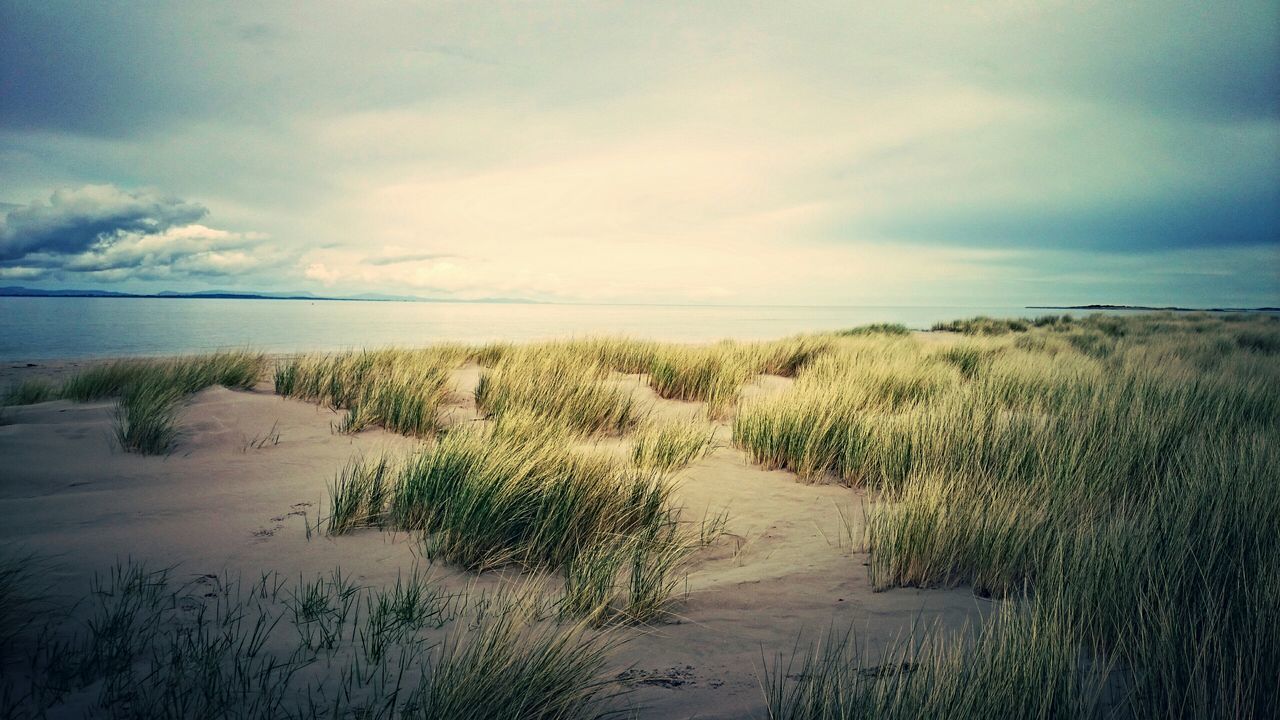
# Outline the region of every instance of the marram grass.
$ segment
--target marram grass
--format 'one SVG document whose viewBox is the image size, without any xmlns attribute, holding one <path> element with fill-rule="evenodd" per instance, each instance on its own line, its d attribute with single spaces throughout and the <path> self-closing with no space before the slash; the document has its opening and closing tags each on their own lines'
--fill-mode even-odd
<svg viewBox="0 0 1280 720">
<path fill-rule="evenodd" d="M 1092 668 L 1081 661 L 1088 646 L 1081 622 L 1059 606 L 1044 601 L 1031 608 L 1011 608 L 988 620 L 981 629 L 966 628 L 949 632 L 935 626 L 923 627 L 882 647 L 867 647 L 852 630 L 833 629 L 811 647 L 797 647 L 790 657 L 776 656 L 764 671 L 763 685 L 771 720 L 864 720 L 934 718 L 1101 718 L 1100 706 L 1108 696 L 1106 661 Z"/>
<path fill-rule="evenodd" d="M 162 454 L 170 450 L 178 434 L 176 423 L 181 401 L 187 396 L 216 384 L 235 389 L 252 388 L 262 373 L 264 357 L 246 350 L 160 360 L 131 360 L 111 362 L 79 373 L 63 384 L 58 393 L 60 397 L 83 402 L 115 397 L 117 401 L 115 416 L 115 434 L 123 450 L 145 454 Z"/>
<path fill-rule="evenodd" d="M 418 351 L 386 350 L 302 356 L 278 361 L 274 374 L 275 390 L 279 395 L 318 402 L 345 413 L 337 428 L 343 432 L 358 432 L 375 424 L 405 435 L 423 436 L 437 432 L 441 423 L 441 407 L 449 395 L 449 372 L 462 361 L 464 350 L 450 346 Z"/>
<path fill-rule="evenodd" d="M 59 392 L 60 397 L 80 402 L 120 396 L 127 387 L 138 385 L 162 386 L 179 394 L 190 394 L 214 385 L 220 385 L 233 389 L 249 389 L 256 383 L 262 371 L 264 359 L 261 354 L 245 351 L 233 352 L 159 360 L 128 360 L 111 362 L 91 368 L 78 374 L 63 384 Z"/>
<path fill-rule="evenodd" d="M 1010 322 L 980 320 L 951 326 L 971 337 L 907 351 L 850 340 L 805 372 L 790 393 L 749 404 L 734 419 L 734 441 L 759 462 L 874 489 L 867 530 L 872 580 L 877 587 L 970 585 L 980 594 L 1010 599 L 1026 619 L 982 631 L 975 649 L 963 638 L 931 638 L 923 659 L 914 647 L 879 668 L 910 666 L 910 672 L 865 672 L 868 659 L 852 658 L 838 639 L 832 652 L 808 656 L 796 682 L 775 675 L 769 698 L 774 717 L 966 717 L 978 715 L 1181 717 L 1255 717 L 1270 713 L 1280 699 L 1280 543 L 1273 528 L 1280 515 L 1280 369 L 1267 349 L 1280 330 L 1272 319 L 1163 315 Z"/>
<path fill-rule="evenodd" d="M 633 434 L 632 461 L 636 466 L 668 471 L 677 470 L 704 456 L 711 450 L 715 430 L 707 423 L 696 419 L 684 421 L 660 421 L 650 420 Z"/>
<path fill-rule="evenodd" d="M 508 352 L 491 368 L 482 375 L 475 393 L 477 407 L 487 414 L 500 420 L 505 415 L 516 412 L 532 414 L 552 423 L 583 434 L 622 433 L 634 427 L 640 418 L 640 411 L 626 390 L 608 382 L 608 370 L 591 358 L 576 353 L 570 348 L 536 347 Z"/>
<path fill-rule="evenodd" d="M 453 430 L 406 461 L 358 460 L 348 464 L 331 485 L 327 530 L 334 535 L 364 526 L 387 527 L 420 534 L 427 554 L 478 572 L 515 564 L 532 570 L 560 570 L 566 578 L 562 612 L 600 622 L 647 622 L 661 617 L 677 588 L 680 566 L 702 542 L 680 524 L 679 511 L 670 504 L 671 484 L 659 468 L 634 466 L 606 456 L 571 449 L 566 432 L 543 431 L 536 424 L 514 425 L 515 415 L 489 429 Z"/>
<path fill-rule="evenodd" d="M 170 450 L 178 434 L 176 423 L 182 395 L 169 386 L 151 384 L 138 384 L 125 387 L 116 409 L 115 416 L 115 428 L 117 440 L 125 451 L 149 455 L 163 454 Z"/>
<path fill-rule="evenodd" d="M 4 394 L 3 405 L 29 405 L 57 399 L 58 395 L 58 389 L 48 381 L 41 379 L 32 379 L 14 385 Z"/>
<path fill-rule="evenodd" d="M 361 587 L 340 570 L 312 578 L 291 578 L 269 571 L 249 580 L 227 575 L 195 588 L 174 582 L 174 573 L 133 563 L 117 565 L 92 580 L 89 593 L 69 611 L 49 614 L 45 623 L 21 628 L 22 664 L 6 655 L 6 672 L 0 675 L 0 713 L 19 719 L 68 716 L 162 718 L 437 718 L 583 720 L 618 716 L 613 698 L 623 692 L 604 672 L 607 657 L 620 638 L 578 622 L 554 623 L 539 608 L 543 588 L 534 582 L 499 593 L 448 593 L 427 574 L 414 571 L 386 587 Z"/>
</svg>

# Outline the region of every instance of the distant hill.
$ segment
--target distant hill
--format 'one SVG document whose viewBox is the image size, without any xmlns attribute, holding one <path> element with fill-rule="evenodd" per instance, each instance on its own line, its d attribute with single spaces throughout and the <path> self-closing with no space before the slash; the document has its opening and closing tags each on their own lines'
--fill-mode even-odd
<svg viewBox="0 0 1280 720">
<path fill-rule="evenodd" d="M 184 299 L 240 299 L 273 300 L 344 301 L 457 303 L 543 304 L 539 301 L 520 298 L 482 298 L 465 300 L 370 293 L 351 296 L 319 296 L 309 292 L 278 293 L 220 290 L 189 292 L 162 291 L 152 294 L 130 293 L 100 290 L 78 289 L 51 290 L 16 286 L 0 287 L 0 297 L 74 297 Z"/>
</svg>

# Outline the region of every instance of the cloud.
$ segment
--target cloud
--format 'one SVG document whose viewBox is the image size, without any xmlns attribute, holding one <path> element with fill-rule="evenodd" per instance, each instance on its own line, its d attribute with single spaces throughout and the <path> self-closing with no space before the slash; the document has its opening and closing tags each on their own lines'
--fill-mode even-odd
<svg viewBox="0 0 1280 720">
<path fill-rule="evenodd" d="M 674 7 L 659 3 L 587 4 L 568 13 L 552 5 L 380 4 L 375 12 L 329 0 L 307 13 L 241 0 L 215 4 L 103 5 L 50 1 L 0 4 L 0 193 L 7 200 L 89 180 L 152 184 L 217 207 L 217 220 L 178 218 L 171 225 L 53 235 L 75 247 L 23 247 L 4 239 L 0 275 L 32 277 L 58 272 L 79 277 L 203 277 L 292 257 L 271 273 L 235 276 L 262 289 L 404 292 L 638 302 L 920 303 L 1039 297 L 1026 280 L 1039 277 L 1061 289 L 1101 287 L 1147 272 L 1151 302 L 1209 303 L 1244 286 L 1266 305 L 1280 292 L 1272 263 L 1232 265 L 1241 273 L 1190 298 L 1184 276 L 1151 275 L 1187 251 L 1273 258 L 1280 225 L 1280 7 L 1272 0 L 1087 2 L 853 3 L 746 4 L 720 0 Z M 245 236 L 181 238 L 171 230 L 251 227 L 271 234 L 270 244 Z M 1057 270 L 1092 261 L 1088 277 Z"/>
<path fill-rule="evenodd" d="M 437 254 L 422 254 L 418 256 L 366 256 L 362 253 L 345 250 L 318 250 L 309 254 L 305 261 L 304 277 L 330 287 L 337 285 L 367 289 L 390 288 L 437 293 L 465 293 L 476 288 L 480 279 L 472 269 L 460 264 L 456 256 Z"/>
<path fill-rule="evenodd" d="M 383 266 L 434 260 L 455 258 L 457 256 L 446 253 L 411 253 L 409 254 L 403 254 L 382 256 L 365 258 L 363 262 L 368 265 Z"/>
<path fill-rule="evenodd" d="M 201 205 L 141 192 L 128 192 L 111 185 L 88 185 L 79 188 L 55 190 L 47 203 L 37 202 L 9 211 L 0 227 L 0 261 L 16 261 L 32 254 L 72 254 L 86 251 L 93 247 L 111 243 L 115 236 L 127 234 L 145 235 L 162 233 L 174 227 L 192 224 L 206 216 L 209 211 Z"/>
<path fill-rule="evenodd" d="M 142 191 L 130 192 L 111 185 L 93 185 L 72 189 L 55 189 L 48 202 L 36 202 L 11 209 L 0 223 L 0 277 L 30 279 L 74 276 L 109 282 L 127 279 L 155 279 L 234 275 L 284 261 L 284 255 L 264 246 L 264 234 L 223 230 L 196 223 L 209 213 L 203 205 Z"/>
</svg>

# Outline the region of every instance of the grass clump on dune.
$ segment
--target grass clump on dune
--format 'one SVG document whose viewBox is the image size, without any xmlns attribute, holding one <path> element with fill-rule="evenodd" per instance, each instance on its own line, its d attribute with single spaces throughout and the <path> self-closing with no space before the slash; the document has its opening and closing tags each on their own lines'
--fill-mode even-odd
<svg viewBox="0 0 1280 720">
<path fill-rule="evenodd" d="M 61 397 L 80 402 L 86 402 L 121 395 L 127 387 L 135 385 L 150 385 L 165 386 L 180 394 L 191 394 L 217 384 L 232 389 L 251 389 L 262 373 L 265 360 L 261 354 L 243 351 L 163 360 L 129 360 L 113 362 L 94 367 L 76 375 L 64 384 L 59 393 Z"/>
<path fill-rule="evenodd" d="M 170 449 L 177 435 L 176 420 L 180 403 L 187 396 L 215 385 L 236 389 L 250 389 L 262 374 L 264 360 L 262 355 L 249 352 L 225 352 L 208 355 L 161 360 L 130 360 L 113 362 L 95 367 L 78 374 L 66 382 L 58 392 L 61 397 L 81 402 L 118 397 L 115 418 L 116 437 L 126 451 L 144 454 L 163 454 Z"/>
<path fill-rule="evenodd" d="M 511 413 L 527 413 L 584 434 L 619 433 L 629 430 L 639 421 L 639 410 L 627 392 L 608 382 L 609 370 L 588 357 L 562 348 L 531 348 L 508 353 L 494 367 L 483 374 L 475 392 L 477 407 L 498 420 Z"/>
<path fill-rule="evenodd" d="M 829 474 L 849 484 L 860 484 L 871 466 L 896 461 L 895 455 L 912 452 L 911 446 L 892 442 L 877 456 L 875 438 L 900 435 L 910 413 L 944 394 L 963 380 L 955 369 L 925 357 L 914 340 L 870 337 L 850 339 L 804 370 L 790 391 L 744 404 L 733 421 L 733 441 L 755 461 L 767 467 L 789 469 L 809 480 Z"/>
<path fill-rule="evenodd" d="M 758 343 L 745 346 L 743 352 L 753 375 L 762 373 L 788 377 L 794 377 L 802 370 L 826 355 L 832 350 L 832 344 L 828 339 L 821 336 L 798 336 L 765 343 Z"/>
<path fill-rule="evenodd" d="M 235 577 L 202 576 L 199 586 L 174 583 L 168 571 L 121 564 L 91 582 L 91 592 L 65 614 L 53 614 L 39 632 L 26 633 L 30 651 L 19 664 L 7 656 L 5 673 L 0 674 L 0 709 L 5 717 L 274 718 L 529 718 L 543 720 L 583 720 L 616 716 L 610 702 L 623 691 L 611 687 L 603 667 L 618 638 L 580 623 L 552 624 L 537 609 L 541 587 L 527 584 L 500 593 L 448 593 L 424 573 L 398 579 L 393 587 L 360 587 L 336 569 L 330 575 L 292 581 L 270 572 L 249 584 Z"/>
<path fill-rule="evenodd" d="M 47 381 L 40 379 L 33 379 L 11 386 L 4 397 L 3 405 L 29 405 L 53 400 L 58 398 L 58 389 Z"/>
<path fill-rule="evenodd" d="M 724 416 L 736 400 L 741 387 L 753 374 L 751 365 L 733 346 L 712 346 L 708 347 L 669 348 L 655 359 L 650 370 L 650 383 L 657 394 L 664 398 L 685 401 L 701 401 L 707 403 L 708 413 L 715 418 Z"/>
<path fill-rule="evenodd" d="M 830 342 L 825 338 L 800 336 L 766 343 L 740 344 L 725 342 L 707 346 L 668 346 L 657 351 L 649 371 L 649 383 L 660 397 L 684 401 L 699 401 L 707 403 L 707 412 L 713 418 L 725 418 L 736 404 L 741 387 L 756 375 L 765 374 L 793 377 L 830 351 Z"/>
<path fill-rule="evenodd" d="M 1051 649 L 1036 645 L 1041 632 L 1067 638 L 1090 687 L 1107 679 L 1123 689 L 1108 700 L 1074 692 L 1042 709 L 1048 715 L 1120 714 L 1137 717 L 1258 716 L 1280 701 L 1280 546 L 1273 528 L 1280 511 L 1280 373 L 1269 355 L 1241 348 L 1236 337 L 1275 332 L 1262 318 L 1222 322 L 1210 317 L 1156 315 L 1047 322 L 1010 337 L 976 335 L 956 345 L 898 353 L 885 373 L 854 343 L 803 372 L 791 392 L 746 406 L 735 421 L 734 440 L 759 462 L 812 474 L 830 474 L 877 491 L 867 517 L 871 575 L 875 587 L 971 585 L 979 594 L 1012 599 L 1037 620 L 1037 634 L 1010 634 L 967 661 L 972 669 L 1010 667 L 1052 659 Z M 780 717 L 861 717 L 864 706 L 889 717 L 984 712 L 979 696 L 1006 691 L 960 667 L 927 674 L 928 663 L 909 658 L 920 666 L 904 684 L 836 667 L 804 672 L 816 679 L 776 690 Z M 1017 684 L 1007 707 L 1018 707 L 1036 692 Z M 965 656 L 966 642 L 956 639 L 943 643 L 947 656 Z"/>
<path fill-rule="evenodd" d="M 482 570 L 515 563 L 533 567 L 562 567 L 578 550 L 607 535 L 624 534 L 656 521 L 666 506 L 670 488 L 661 475 L 636 470 L 605 456 L 575 451 L 560 443 L 506 436 L 479 430 L 453 431 L 398 466 L 382 461 L 349 464 L 335 484 L 333 529 L 368 524 L 420 531 L 429 536 L 433 554 L 472 569 Z"/>
<path fill-rule="evenodd" d="M 930 330 L 937 332 L 954 332 L 969 335 L 980 335 L 991 336 L 1007 334 L 1013 332 L 1019 333 L 1026 332 L 1034 323 L 1024 319 L 997 319 L 984 316 L 979 316 L 969 319 L 935 323 Z"/>
<path fill-rule="evenodd" d="M 387 350 L 304 356 L 278 362 L 274 375 L 276 393 L 283 396 L 304 399 L 346 412 L 338 428 L 343 432 L 359 432 L 374 424 L 405 435 L 423 436 L 436 432 L 441 425 L 440 408 L 449 395 L 449 372 L 463 359 L 464 353 L 460 348 L 445 347 L 418 351 Z"/>
<path fill-rule="evenodd" d="M 707 423 L 695 420 L 680 422 L 649 422 L 633 435 L 632 461 L 636 466 L 668 471 L 679 469 L 710 452 L 714 432 Z"/>
<path fill-rule="evenodd" d="M 126 387 L 117 405 L 115 416 L 115 433 L 121 447 L 127 451 L 148 455 L 164 454 L 171 448 L 178 434 L 176 422 L 182 395 L 169 386 L 151 384 L 134 384 Z"/>
<path fill-rule="evenodd" d="M 562 567 L 581 549 L 608 535 L 626 534 L 661 521 L 671 487 L 661 475 L 629 468 L 607 457 L 573 451 L 562 446 L 465 432 L 451 434 L 407 463 L 389 502 L 390 519 L 398 527 L 423 531 L 431 536 L 430 545 L 436 554 L 475 570 L 515 563 L 532 566 Z"/>
<path fill-rule="evenodd" d="M 596 365 L 626 374 L 643 374 L 649 372 L 655 359 L 664 346 L 657 342 L 624 338 L 591 338 L 563 343 L 553 343 L 550 347 L 588 360 Z"/>
<path fill-rule="evenodd" d="M 671 485 L 662 473 L 650 468 L 636 468 L 610 457 L 571 449 L 563 430 L 526 434 L 508 418 L 489 430 L 454 430 L 402 464 L 358 461 L 348 466 L 332 485 L 329 531 L 337 534 L 359 526 L 387 527 L 421 533 L 428 554 L 478 572 L 515 564 L 529 569 L 564 570 L 566 578 L 565 612 L 601 620 L 647 621 L 658 616 L 676 587 L 674 572 L 695 545 L 679 526 L 678 512 L 670 503 Z"/>
<path fill-rule="evenodd" d="M 918 718 L 1085 718 L 1099 716 L 1098 704 L 1106 695 L 1105 669 L 1095 673 L 1082 668 L 1080 657 L 1085 640 L 1079 620 L 1053 606 L 1030 609 L 1011 609 L 988 621 L 983 628 L 948 632 L 933 626 L 892 642 L 885 648 L 869 648 L 851 631 L 831 631 L 815 646 L 798 650 L 788 659 L 777 658 L 765 669 L 764 688 L 770 719 L 783 720 L 837 719 L 842 720 L 914 720 Z"/>
<path fill-rule="evenodd" d="M 482 625 L 478 630 L 454 636 L 433 653 L 425 683 L 408 699 L 414 717 L 439 718 L 517 718 L 533 720 L 582 720 L 616 715 L 605 710 L 602 702 L 618 692 L 608 690 L 600 675 L 613 641 L 591 633 L 583 624 L 566 628 L 530 628 L 506 616 Z"/>
<path fill-rule="evenodd" d="M 904 324 L 898 323 L 873 323 L 839 331 L 836 334 L 840 336 L 849 336 L 872 335 L 880 334 L 883 335 L 895 335 L 902 336 L 907 335 L 911 332 Z"/>
</svg>

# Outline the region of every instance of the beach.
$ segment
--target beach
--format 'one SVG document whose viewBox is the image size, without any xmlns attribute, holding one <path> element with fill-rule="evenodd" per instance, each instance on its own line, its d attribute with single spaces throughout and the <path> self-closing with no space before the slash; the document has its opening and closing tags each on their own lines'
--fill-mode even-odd
<svg viewBox="0 0 1280 720">
<path fill-rule="evenodd" d="M 275 395 L 266 380 L 249 392 L 213 387 L 195 394 L 181 411 L 182 435 L 173 454 L 153 458 L 121 451 L 112 433 L 114 402 L 75 403 L 64 399 L 6 410 L 0 437 L 4 545 L 29 549 L 49 559 L 43 577 L 64 602 L 83 596 L 93 575 L 129 558 L 154 568 L 171 567 L 176 580 L 253 578 L 274 571 L 288 578 L 325 576 L 339 568 L 362 586 L 386 586 L 428 564 L 413 536 L 367 529 L 333 538 L 305 531 L 325 510 L 328 486 L 351 457 L 411 454 L 419 441 L 375 428 L 351 436 L 335 433 L 338 411 Z M 836 485 L 799 482 L 793 472 L 761 470 L 729 443 L 727 423 L 717 423 L 714 450 L 679 473 L 676 502 L 691 521 L 727 510 L 727 533 L 688 566 L 687 591 L 670 618 L 638 631 L 611 657 L 611 672 L 643 717 L 737 718 L 763 715 L 762 672 L 774 653 L 817 638 L 830 626 L 856 625 L 873 645 L 884 644 L 922 622 L 958 627 L 991 613 L 995 604 L 965 589 L 873 591 L 863 568 L 861 495 Z M 615 381 L 652 412 L 666 417 L 697 416 L 704 404 L 661 399 L 635 377 L 618 375 Z M 95 361 L 6 365 L 0 387 L 38 377 L 61 382 Z M 473 394 L 480 368 L 472 364 L 455 372 L 451 423 L 475 419 Z M 432 576 L 451 592 L 498 587 L 511 580 L 470 574 L 436 563 Z M 745 392 L 761 394 L 784 390 L 792 380 L 770 375 L 756 380 Z"/>
<path fill-rule="evenodd" d="M 1247 710 L 1270 693 L 1269 663 L 1220 686 L 1218 672 L 1270 652 L 1276 578 L 1265 524 L 1275 505 L 1275 319 L 1164 314 L 1128 318 L 1048 316 L 1027 320 L 972 318 L 918 333 L 890 323 L 760 342 L 672 344 L 614 338 L 281 355 L 239 351 L 171 358 L 6 363 L 0 377 L 9 390 L 0 420 L 1 599 L 6 618 L 6 703 L 15 717 L 207 714 L 218 716 L 554 717 L 795 718 L 820 716 L 855 696 L 868 712 L 993 712 L 1012 702 L 1022 711 L 1143 716 L 1158 696 L 1129 690 L 1141 682 L 1201 703 L 1226 690 Z M 1206 642 L 1199 628 L 1211 628 L 1209 661 L 1179 666 L 1180 649 Z M 1232 613 L 1219 625 L 1172 623 L 1174 617 L 1213 618 L 1225 601 Z M 1157 675 L 1128 670 L 1169 662 Z"/>
</svg>

